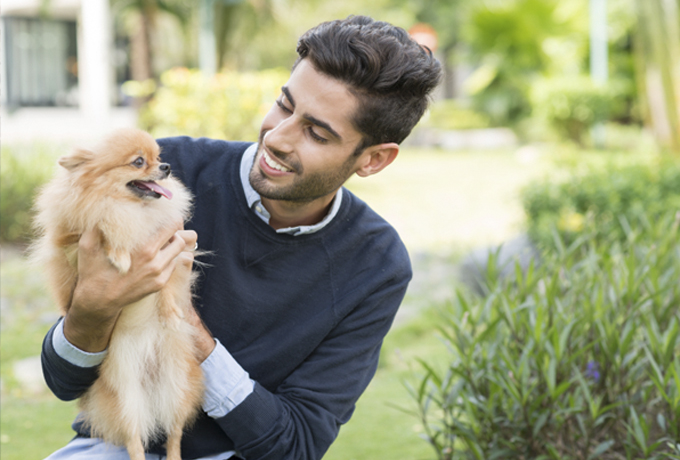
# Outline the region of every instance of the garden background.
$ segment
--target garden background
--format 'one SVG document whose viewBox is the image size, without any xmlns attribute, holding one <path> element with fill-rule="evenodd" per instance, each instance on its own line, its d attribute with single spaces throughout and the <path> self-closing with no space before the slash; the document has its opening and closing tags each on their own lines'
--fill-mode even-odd
<svg viewBox="0 0 680 460">
<path fill-rule="evenodd" d="M 386 339 L 377 375 L 325 459 L 460 459 L 625 459 L 680 458 L 680 254 L 678 243 L 680 196 L 680 1 L 676 0 L 395 0 L 327 2 L 312 0 L 254 0 L 214 3 L 217 74 L 198 70 L 198 1 L 111 1 L 116 27 L 132 49 L 146 49 L 130 63 L 132 79 L 121 86 L 125 101 L 138 109 L 138 124 L 158 136 L 181 134 L 232 139 L 255 139 L 262 119 L 287 77 L 297 36 L 320 21 L 364 13 L 414 31 L 434 31 L 438 39 L 436 52 L 447 72 L 429 111 L 405 144 L 396 163 L 370 179 L 351 178 L 347 186 L 394 225 L 406 243 L 414 265 L 414 278 L 393 328 Z M 57 317 L 38 269 L 27 264 L 23 252 L 30 239 L 30 210 L 35 190 L 53 173 L 56 158 L 74 146 L 59 143 L 3 142 L 0 169 L 1 306 L 0 365 L 2 399 L 0 445 L 1 459 L 39 459 L 69 441 L 76 404 L 57 401 L 42 385 L 37 358 L 43 335 Z"/>
</svg>

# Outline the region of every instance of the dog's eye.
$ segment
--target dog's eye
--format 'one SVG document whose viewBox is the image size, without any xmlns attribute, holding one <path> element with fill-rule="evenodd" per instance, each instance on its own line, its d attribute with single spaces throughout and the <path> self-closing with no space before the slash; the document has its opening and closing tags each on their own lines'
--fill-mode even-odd
<svg viewBox="0 0 680 460">
<path fill-rule="evenodd" d="M 145 161 L 143 157 L 139 157 L 131 164 L 134 166 L 138 168 L 140 168 L 144 166 L 145 165 Z"/>
</svg>

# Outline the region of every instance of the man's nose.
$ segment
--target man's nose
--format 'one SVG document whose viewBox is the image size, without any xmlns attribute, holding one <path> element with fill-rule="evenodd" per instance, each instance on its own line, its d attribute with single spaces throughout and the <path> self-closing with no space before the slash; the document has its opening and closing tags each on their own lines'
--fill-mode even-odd
<svg viewBox="0 0 680 460">
<path fill-rule="evenodd" d="M 286 154 L 290 153 L 294 150 L 294 146 L 297 135 L 293 116 L 284 118 L 273 128 L 265 134 L 264 141 L 266 147 L 272 150 L 276 150 Z"/>
</svg>

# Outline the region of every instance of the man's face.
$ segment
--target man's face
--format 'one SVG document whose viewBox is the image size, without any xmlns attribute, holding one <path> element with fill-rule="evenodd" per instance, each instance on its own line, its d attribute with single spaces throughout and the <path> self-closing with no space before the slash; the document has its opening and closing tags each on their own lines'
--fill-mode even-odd
<svg viewBox="0 0 680 460">
<path fill-rule="evenodd" d="M 336 191 L 357 169 L 357 160 L 353 153 L 363 137 L 350 122 L 358 103 L 345 84 L 318 72 L 308 61 L 303 59 L 294 70 L 276 102 L 264 119 L 261 128 L 257 155 L 250 173 L 250 181 L 254 189 L 264 198 L 305 203 L 324 197 Z"/>
</svg>

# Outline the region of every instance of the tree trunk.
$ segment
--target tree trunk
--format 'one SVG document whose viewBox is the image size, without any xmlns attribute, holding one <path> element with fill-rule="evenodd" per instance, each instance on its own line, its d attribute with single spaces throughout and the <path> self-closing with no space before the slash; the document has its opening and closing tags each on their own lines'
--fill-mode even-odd
<svg viewBox="0 0 680 460">
<path fill-rule="evenodd" d="M 680 154 L 680 16 L 678 4 L 680 0 L 637 0 L 639 16 L 638 31 L 640 44 L 644 54 L 644 73 L 641 79 L 645 82 L 646 90 L 641 96 L 646 98 L 646 103 L 642 106 L 648 108 L 652 129 L 661 143 Z"/>
<path fill-rule="evenodd" d="M 150 32 L 151 28 L 151 20 L 147 15 L 140 13 L 138 19 L 138 26 L 133 34 L 130 38 L 130 68 L 132 80 L 143 81 L 153 77 L 151 57 Z"/>
</svg>

